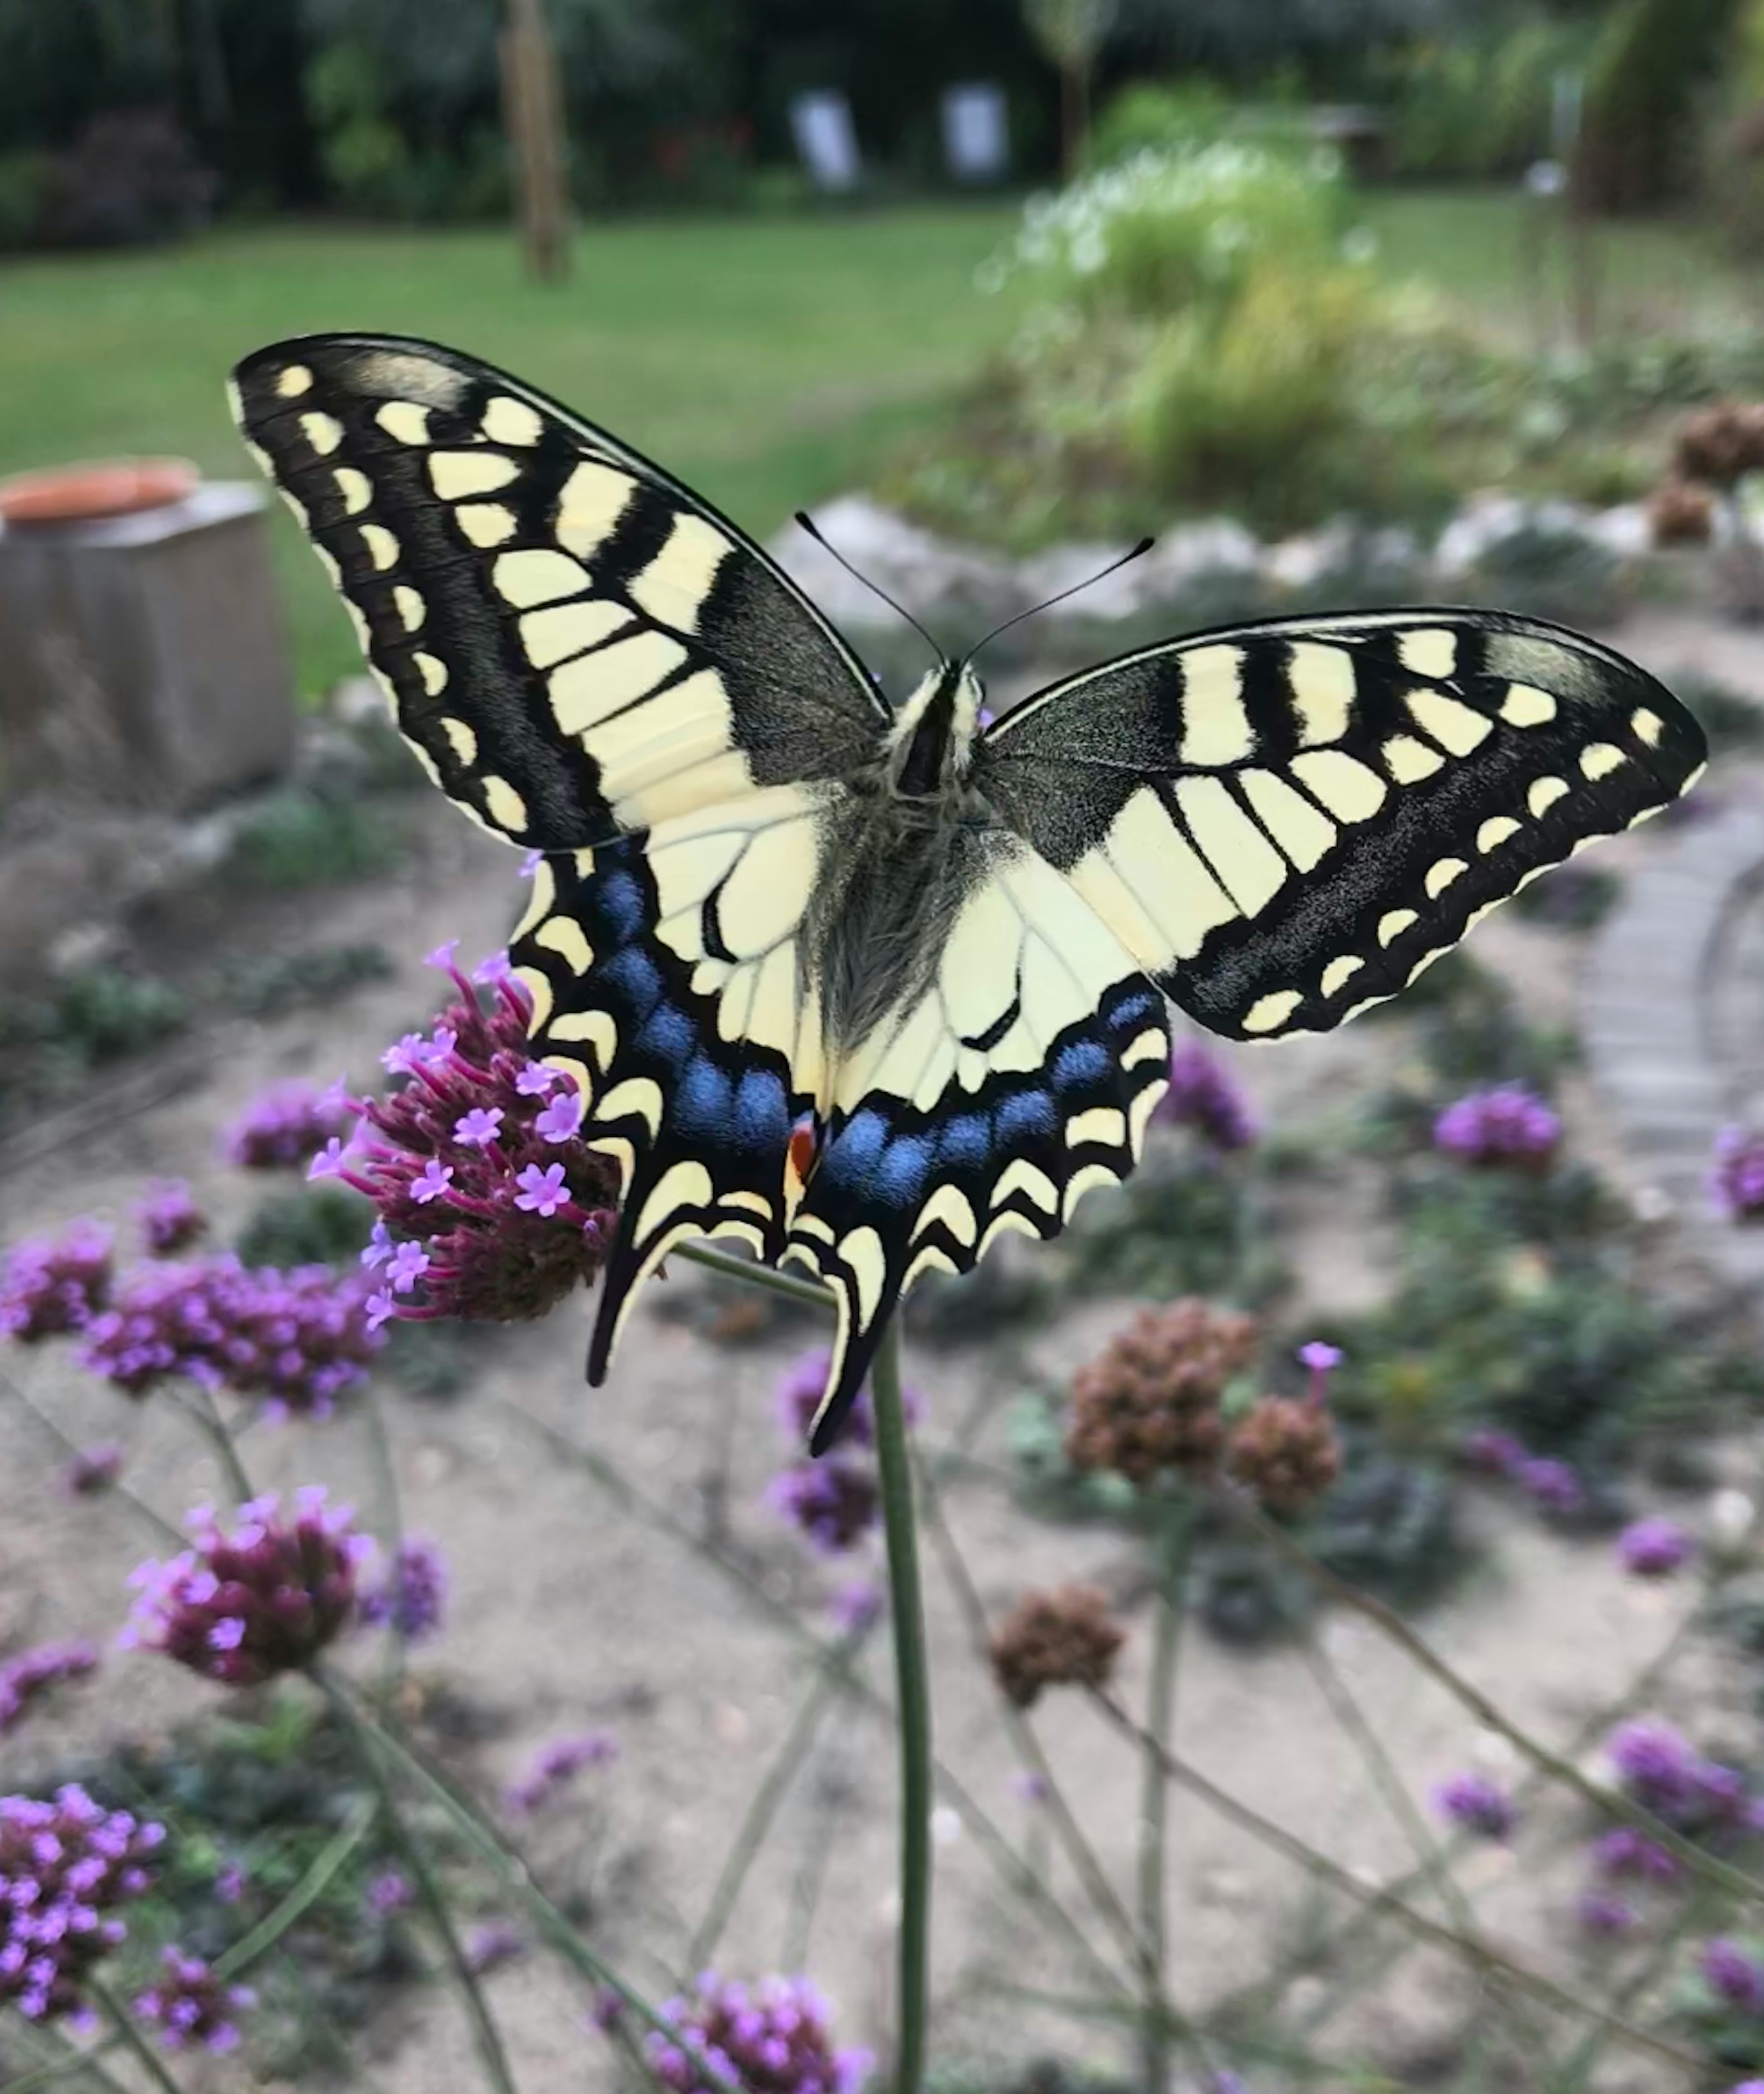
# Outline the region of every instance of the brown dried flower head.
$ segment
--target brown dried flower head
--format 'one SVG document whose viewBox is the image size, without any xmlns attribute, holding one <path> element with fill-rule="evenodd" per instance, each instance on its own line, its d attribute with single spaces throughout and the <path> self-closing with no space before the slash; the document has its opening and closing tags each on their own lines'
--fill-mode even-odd
<svg viewBox="0 0 1764 2094">
<path fill-rule="evenodd" d="M 1045 1688 L 1065 1684 L 1099 1688 L 1107 1685 L 1115 1655 L 1123 1640 L 1123 1632 L 1109 1617 L 1105 1594 L 1094 1588 L 1074 1584 L 1047 1592 L 1027 1593 L 994 1633 L 991 1645 L 992 1664 L 999 1685 L 1018 1708 L 1029 1708 Z"/>
<path fill-rule="evenodd" d="M 1676 469 L 1683 477 L 1727 489 L 1745 475 L 1764 467 L 1764 402 L 1721 402 L 1692 413 L 1680 424 L 1675 449 Z"/>
<path fill-rule="evenodd" d="M 1219 1405 L 1224 1387 L 1254 1356 L 1259 1334 L 1254 1319 L 1234 1312 L 1216 1310 L 1198 1298 L 1185 1297 L 1162 1309 L 1141 1309 L 1097 1358 L 1080 1371 L 1074 1382 L 1072 1418 L 1065 1447 L 1068 1459 L 1080 1470 L 1108 1469 L 1144 1486 L 1167 1469 L 1203 1475 L 1215 1466 L 1224 1438 Z"/>
<path fill-rule="evenodd" d="M 1232 1430 L 1227 1452 L 1227 1466 L 1232 1476 L 1252 1490 L 1266 1510 L 1281 1516 L 1301 1512 L 1327 1492 L 1339 1473 L 1341 1452 L 1333 1422 L 1323 1405 L 1310 1400 L 1268 1397 L 1259 1400 Z"/>
<path fill-rule="evenodd" d="M 1652 537 L 1656 545 L 1706 543 L 1713 534 L 1714 502 L 1708 488 L 1677 477 L 1665 481 L 1654 489 L 1649 499 L 1648 511 Z"/>
</svg>

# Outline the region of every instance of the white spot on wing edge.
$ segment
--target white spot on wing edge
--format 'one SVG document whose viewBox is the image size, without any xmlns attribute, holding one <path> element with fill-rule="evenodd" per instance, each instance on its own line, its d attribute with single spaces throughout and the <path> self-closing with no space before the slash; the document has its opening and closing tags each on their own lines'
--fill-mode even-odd
<svg viewBox="0 0 1764 2094">
<path fill-rule="evenodd" d="M 1249 1009 L 1240 1023 L 1246 1032 L 1262 1033 L 1274 1031 L 1284 1023 L 1304 1000 L 1297 990 L 1283 990 L 1265 993 Z"/>
</svg>

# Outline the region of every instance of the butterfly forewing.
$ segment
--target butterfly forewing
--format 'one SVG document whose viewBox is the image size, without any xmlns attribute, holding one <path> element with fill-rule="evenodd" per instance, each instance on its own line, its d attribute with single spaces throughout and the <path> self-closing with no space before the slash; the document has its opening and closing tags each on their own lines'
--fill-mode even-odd
<svg viewBox="0 0 1764 2094">
<path fill-rule="evenodd" d="M 242 432 L 312 537 L 346 602 L 402 731 L 441 788 L 483 823 L 518 842 L 549 850 L 578 848 L 789 780 L 841 777 L 872 754 L 889 715 L 854 655 L 751 541 L 718 513 L 628 449 L 517 381 L 456 353 L 398 338 L 337 336 L 289 341 L 257 352 L 234 375 Z"/>
<path fill-rule="evenodd" d="M 1701 730 L 1667 690 L 1623 657 L 1559 627 L 1497 614 L 1432 610 L 1240 628 L 1145 650 L 1049 688 L 991 728 L 976 754 L 973 782 L 999 816 L 1060 871 L 1161 988 L 1210 1030 L 1246 1039 L 1325 1028 L 1400 989 L 1492 906 L 1580 847 L 1654 814 L 1692 783 L 1707 755 Z"/>
</svg>

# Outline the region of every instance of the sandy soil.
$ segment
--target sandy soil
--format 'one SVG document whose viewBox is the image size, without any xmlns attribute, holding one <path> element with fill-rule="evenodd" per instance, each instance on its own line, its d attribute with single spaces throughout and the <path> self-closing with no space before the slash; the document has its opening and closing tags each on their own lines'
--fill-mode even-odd
<svg viewBox="0 0 1764 2094">
<path fill-rule="evenodd" d="M 733 1349 L 654 1312 L 654 1290 L 605 1391 L 582 1386 L 585 1302 L 495 1346 L 475 1393 L 445 1405 L 385 1389 L 406 1525 L 441 1540 L 453 1575 L 451 1617 L 419 1669 L 464 1687 L 495 1718 L 484 1770 L 500 1783 L 559 1732 L 604 1723 L 622 1740 L 619 1762 L 588 1781 L 609 1807 L 622 1892 L 597 1937 L 644 1984 L 664 1985 L 721 1868 L 728 1840 L 810 1685 L 801 1649 L 711 1565 L 648 1530 L 558 1458 L 539 1426 L 590 1445 L 694 1527 L 726 1449 L 727 1548 L 768 1593 L 815 1628 L 833 1582 L 761 1501 L 784 1452 L 771 1396 L 795 1337 Z M 429 1009 L 436 984 L 417 956 L 452 934 L 470 954 L 496 945 L 519 897 L 512 856 L 435 806 L 397 876 L 377 888 L 300 902 L 246 928 L 253 945 L 377 939 L 401 958 L 398 975 L 322 1012 L 245 1023 L 103 1084 L 55 1123 L 20 1131 L 0 1156 L 0 1241 L 89 1212 L 121 1222 L 147 1177 L 188 1176 L 226 1235 L 263 1189 L 219 1160 L 216 1132 L 272 1078 L 373 1078 L 379 1049 Z M 1041 1857 L 1045 1843 L 1010 1787 L 1015 1759 L 936 1557 L 927 1565 L 939 1753 L 971 1800 L 939 1817 L 936 2054 L 1120 2057 L 1116 2040 L 1001 1990 L 1095 1992 L 1094 1979 L 1064 1939 L 1004 1894 L 975 1816 L 983 1812 L 1008 1850 Z M 1541 1738 L 1566 1744 L 1678 1633 L 1692 1592 L 1624 1582 L 1603 1547 L 1563 1542 L 1487 1501 L 1474 1510 L 1492 1543 L 1483 1570 L 1427 1626 L 1449 1659 Z M 875 1718 L 849 1700 L 832 1709 L 735 1912 L 719 1961 L 749 1975 L 776 1966 L 810 1864 L 823 1869 L 806 1962 L 836 2002 L 841 2040 L 881 2043 L 886 2031 L 894 1839 L 892 1740 Z M 1402 1870 L 1412 1849 L 1362 1756 L 1336 1727 L 1301 1650 L 1245 1657 L 1193 1636 L 1182 1652 L 1177 1749 L 1212 1778 L 1368 1881 Z M 1150 1628 L 1139 1551 L 1114 1533 L 1040 1523 L 1010 1498 L 1002 1412 L 1025 1375 L 1061 1380 L 1109 1336 L 1123 1307 L 1097 1301 L 1027 1344 L 1020 1361 L 915 1352 L 910 1372 L 930 1397 L 929 1450 L 979 1399 L 993 1404 L 975 1465 L 945 1486 L 947 1520 L 990 1612 L 1028 1587 L 1085 1577 L 1121 1596 L 1131 1629 L 1120 1692 L 1142 1706 Z M 0 1401 L 0 1648 L 76 1633 L 107 1642 L 124 1614 L 124 1577 L 159 1538 L 120 1501 L 70 1503 L 52 1488 L 62 1450 L 22 1403 Z M 1340 1914 L 1308 1901 L 1300 1871 L 1180 1799 L 1171 1838 L 1171 1992 L 1185 2006 L 1222 1998 Z M 167 1404 L 129 1407 L 49 1350 L 4 1362 L 17 1393 L 72 1439 L 125 1438 L 132 1487 L 169 1518 L 217 1488 L 208 1464 Z M 1336 1618 L 1323 1640 L 1411 1796 L 1486 1749 L 1462 1710 L 1361 1622 Z M 1479 1995 L 1446 1957 L 1391 1955 L 1361 2001 L 1319 2034 L 1321 2057 L 1373 2061 L 1406 2085 L 1425 2085 Z M 92 1688 L 0 1744 L 0 1779 L 11 1783 L 80 1742 L 119 1727 L 152 1732 L 217 1696 L 152 1658 L 118 1656 Z M 1133 1756 L 1080 1701 L 1057 1699 L 1036 1719 L 1062 1783 L 1112 1882 L 1130 1896 L 1140 1794 Z M 1520 1874 L 1504 1852 L 1484 1850 L 1459 1878 L 1489 1938 L 1571 1984 L 1588 1980 L 1566 1914 L 1581 1879 L 1567 1853 Z M 583 1994 L 535 1956 L 490 1981 L 524 2090 L 610 2086 L 608 2052 L 580 2027 Z M 1285 1122 L 1341 1113 L 1407 1051 L 1400 1024 L 1245 1054 L 1239 1068 L 1263 1107 Z M 1378 1298 L 1389 1256 L 1362 1187 L 1352 1180 L 1296 1193 L 1301 1305 L 1356 1307 Z M 325 1481 L 371 1511 L 378 1502 L 367 1433 L 350 1419 L 253 1434 L 245 1452 L 263 1484 Z M 380 2029 L 371 2085 L 388 2094 L 473 2084 L 454 2009 L 437 1993 Z M 1694 1640 L 1657 1705 L 1690 1721 L 1706 1744 L 1743 1749 L 1754 1727 L 1728 1661 Z M 1477 953 L 1519 982 L 1539 1014 L 1572 1017 L 1575 945 L 1553 934 L 1499 921 L 1477 935 Z M 1527 2085 L 1523 2061 L 1571 2050 L 1575 2030 L 1489 1992 L 1480 2019 L 1497 2036 L 1488 2084 Z M 1117 1970 L 1119 1955 L 1058 1860 L 1052 1879 L 1088 1938 Z M 1610 2052 L 1600 2087 L 1663 2086 L 1662 2068 Z M 1571 1805 L 1540 1805 L 1528 1860 L 1580 1822 Z M 1594 1100 L 1571 1101 L 1578 1134 L 1609 1150 Z M 1624 635 L 1671 663 L 1696 636 Z M 865 1671 L 885 1689 L 887 1650 L 879 1644 Z M 1617 846 L 1608 862 L 1651 848 L 1645 835 Z M 715 1284 L 680 1269 L 670 1290 Z"/>
</svg>

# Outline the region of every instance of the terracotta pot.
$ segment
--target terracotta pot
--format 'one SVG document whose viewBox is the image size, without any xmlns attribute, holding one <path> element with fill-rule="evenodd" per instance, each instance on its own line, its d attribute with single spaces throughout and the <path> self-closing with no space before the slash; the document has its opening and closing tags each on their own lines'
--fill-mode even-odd
<svg viewBox="0 0 1764 2094">
<path fill-rule="evenodd" d="M 187 497 L 200 483 L 200 470 L 190 461 L 172 458 L 153 458 L 80 463 L 20 475 L 0 482 L 0 520 L 10 527 L 64 524 L 114 517 L 169 505 Z"/>
</svg>

